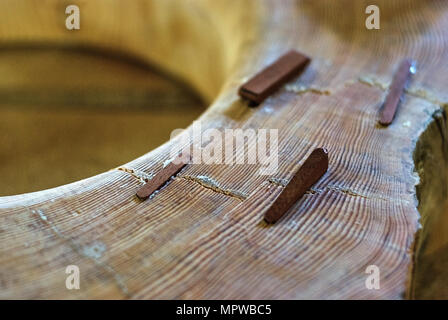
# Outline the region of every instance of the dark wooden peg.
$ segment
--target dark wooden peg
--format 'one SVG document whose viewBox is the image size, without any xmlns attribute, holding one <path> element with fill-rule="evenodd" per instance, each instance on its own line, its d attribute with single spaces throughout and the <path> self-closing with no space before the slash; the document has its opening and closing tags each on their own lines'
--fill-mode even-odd
<svg viewBox="0 0 448 320">
<path fill-rule="evenodd" d="M 267 223 L 274 223 L 280 219 L 292 206 L 295 203 L 304 195 L 306 191 L 324 175 L 328 168 L 328 151 L 324 148 L 318 148 L 313 151 L 283 190 L 278 197 L 266 211 L 264 218 Z"/>
<path fill-rule="evenodd" d="M 409 59 L 404 59 L 400 64 L 394 76 L 387 95 L 386 99 L 384 103 L 379 122 L 382 125 L 387 126 L 391 124 L 394 118 L 404 89 L 409 78 L 411 74 L 415 73 L 415 63 Z"/>
<path fill-rule="evenodd" d="M 264 69 L 240 87 L 239 92 L 240 96 L 251 101 L 252 105 L 258 105 L 263 101 L 283 84 L 301 72 L 310 62 L 310 58 L 294 50 L 292 50 L 279 58 L 272 64 Z"/>
<path fill-rule="evenodd" d="M 169 179 L 180 171 L 183 167 L 187 165 L 190 160 L 190 155 L 185 153 L 178 156 L 172 161 L 150 180 L 137 191 L 136 195 L 140 200 L 144 200 L 150 197 L 153 193 L 164 185 Z"/>
</svg>

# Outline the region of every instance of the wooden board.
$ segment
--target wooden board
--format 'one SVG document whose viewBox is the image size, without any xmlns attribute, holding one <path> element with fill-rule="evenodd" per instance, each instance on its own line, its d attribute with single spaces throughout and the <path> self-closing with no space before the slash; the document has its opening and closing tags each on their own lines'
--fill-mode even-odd
<svg viewBox="0 0 448 320">
<path fill-rule="evenodd" d="M 279 171 L 272 177 L 257 175 L 259 165 L 190 165 L 150 201 L 139 202 L 134 194 L 142 184 L 139 174 L 149 175 L 158 172 L 170 157 L 170 142 L 117 169 L 68 185 L 35 193 L 0 198 L 1 282 L 0 296 L 6 298 L 234 298 L 393 298 L 413 297 L 414 247 L 425 247 L 415 237 L 419 224 L 419 209 L 426 212 L 423 204 L 417 202 L 415 186 L 419 181 L 413 156 L 419 138 L 432 122 L 432 115 L 447 102 L 447 4 L 443 1 L 376 1 L 381 9 L 381 30 L 367 30 L 364 25 L 366 1 L 180 1 L 94 1 L 80 1 L 83 23 L 80 31 L 70 34 L 60 22 L 63 8 L 57 1 L 47 1 L 45 7 L 29 0 L 1 3 L 1 43 L 53 42 L 65 46 L 93 46 L 107 50 L 124 51 L 156 64 L 189 83 L 212 104 L 200 118 L 203 128 L 279 128 Z M 326 147 L 330 154 L 329 172 L 274 227 L 262 223 L 263 210 L 283 188 L 271 178 L 288 180 L 305 157 L 316 147 Z M 298 49 L 314 59 L 305 73 L 284 87 L 257 108 L 249 108 L 237 95 L 238 86 L 289 49 Z M 406 93 L 393 124 L 386 128 L 378 127 L 379 108 L 398 62 L 407 56 L 419 61 L 419 69 Z M 81 273 L 81 290 L 66 290 L 66 265 L 79 265 Z M 381 289 L 367 290 L 365 269 L 370 265 L 379 266 L 381 273 Z M 29 27 L 11 27 L 19 21 Z"/>
</svg>

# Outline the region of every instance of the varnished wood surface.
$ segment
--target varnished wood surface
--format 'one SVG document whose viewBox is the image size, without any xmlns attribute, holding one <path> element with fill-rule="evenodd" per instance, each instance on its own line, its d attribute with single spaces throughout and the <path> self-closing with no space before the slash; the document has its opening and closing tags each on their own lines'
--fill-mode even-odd
<svg viewBox="0 0 448 320">
<path fill-rule="evenodd" d="M 203 128 L 279 128 L 279 169 L 273 178 L 289 180 L 300 162 L 316 147 L 327 147 L 330 155 L 329 172 L 273 227 L 262 223 L 263 210 L 281 190 L 281 184 L 269 182 L 269 177 L 257 175 L 258 166 L 191 165 L 150 201 L 140 202 L 133 196 L 142 183 L 138 175 L 158 172 L 169 157 L 170 143 L 116 169 L 70 185 L 36 193 L 0 198 L 1 242 L 1 297 L 10 298 L 389 298 L 412 297 L 413 252 L 415 235 L 419 226 L 415 185 L 420 180 L 414 169 L 413 151 L 421 134 L 432 120 L 432 114 L 447 102 L 447 4 L 443 1 L 377 1 L 381 8 L 381 31 L 368 31 L 364 26 L 366 1 L 137 1 L 130 4 L 123 1 L 81 2 L 81 9 L 85 12 L 82 29 L 74 37 L 58 24 L 61 5 L 49 0 L 44 8 L 31 1 L 8 1 L 1 4 L 1 25 L 11 25 L 20 17 L 34 27 L 0 29 L 2 42 L 47 41 L 68 45 L 79 44 L 126 51 L 148 60 L 188 81 L 205 98 L 214 101 L 201 118 Z M 250 108 L 237 97 L 237 89 L 242 82 L 290 48 L 299 49 L 314 59 L 302 77 L 291 82 L 257 108 Z M 393 124 L 387 128 L 377 126 L 380 105 L 397 63 L 405 57 L 416 59 L 420 65 Z M 72 264 L 80 265 L 82 290 L 65 289 L 65 267 Z M 381 290 L 367 290 L 365 268 L 373 263 L 381 269 Z M 36 25 L 39 15 L 45 15 L 47 20 Z M 94 15 L 103 12 L 101 19 Z"/>
</svg>

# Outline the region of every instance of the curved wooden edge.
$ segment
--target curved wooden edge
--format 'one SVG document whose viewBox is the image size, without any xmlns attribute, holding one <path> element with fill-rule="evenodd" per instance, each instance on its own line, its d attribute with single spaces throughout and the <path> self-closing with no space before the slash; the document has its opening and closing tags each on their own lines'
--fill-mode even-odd
<svg viewBox="0 0 448 320">
<path fill-rule="evenodd" d="M 384 1 L 380 1 L 386 10 L 384 23 L 389 23 L 388 35 L 407 34 L 413 41 L 397 42 L 393 36 L 384 37 L 381 32 L 370 32 L 363 27 L 364 16 L 346 17 L 340 14 L 348 4 L 325 1 L 315 6 L 306 1 L 294 2 L 208 1 L 141 1 L 137 7 L 118 0 L 115 5 L 99 0 L 93 4 L 84 3 L 85 29 L 72 38 L 56 24 L 59 7 L 54 3 L 54 17 L 40 27 L 33 26 L 34 13 L 28 18 L 33 28 L 12 30 L 1 39 L 53 41 L 94 44 L 104 48 L 124 47 L 187 80 L 207 98 L 217 96 L 212 105 L 199 119 L 203 129 L 262 128 L 279 129 L 279 169 L 273 177 L 258 175 L 258 166 L 191 165 L 149 202 L 140 203 L 134 193 L 142 183 L 141 176 L 157 173 L 169 157 L 172 145 L 191 133 L 191 126 L 174 140 L 119 168 L 76 183 L 36 193 L 0 198 L 2 252 L 0 259 L 5 284 L 0 296 L 8 298 L 298 298 L 400 298 L 405 293 L 411 259 L 411 251 L 419 217 L 416 207 L 414 166 L 412 155 L 416 141 L 446 97 L 441 93 L 446 83 L 443 52 L 426 48 L 442 48 L 446 43 L 446 21 L 441 14 L 447 9 L 438 2 L 427 4 L 423 15 L 419 1 L 409 1 L 398 10 Z M 249 77 L 290 48 L 295 48 L 313 57 L 313 61 L 304 74 L 287 85 L 257 108 L 251 110 L 237 95 L 237 88 Z M 289 180 L 297 166 L 313 148 L 327 147 L 331 155 L 329 173 L 272 228 L 262 223 L 263 208 L 274 200 L 283 186 L 272 181 Z M 408 91 L 393 125 L 385 130 L 376 126 L 380 105 L 395 65 L 405 55 L 423 62 Z M 65 288 L 65 266 L 80 265 L 84 289 L 70 291 Z M 366 267 L 376 265 L 381 272 L 381 290 L 366 289 Z M 424 24 L 423 32 L 408 27 L 411 22 Z M 92 11 L 110 12 L 97 22 Z M 23 1 L 14 8 L 20 16 L 25 12 Z M 361 1 L 352 7 L 359 10 L 365 4 Z M 47 8 L 36 7 L 42 14 Z M 130 23 L 117 25 L 117 20 Z"/>
</svg>

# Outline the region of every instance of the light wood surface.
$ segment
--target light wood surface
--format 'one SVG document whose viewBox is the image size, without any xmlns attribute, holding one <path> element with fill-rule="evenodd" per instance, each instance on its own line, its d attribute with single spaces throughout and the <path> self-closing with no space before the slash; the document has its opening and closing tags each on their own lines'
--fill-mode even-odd
<svg viewBox="0 0 448 320">
<path fill-rule="evenodd" d="M 190 165 L 152 200 L 139 202 L 134 193 L 143 184 L 138 175 L 157 173 L 169 157 L 170 142 L 116 169 L 72 184 L 34 193 L 0 198 L 0 235 L 1 297 L 8 298 L 288 298 L 413 298 L 422 282 L 414 282 L 414 248 L 423 253 L 428 246 L 436 252 L 446 243 L 427 229 L 415 242 L 421 211 L 423 229 L 441 220 L 445 169 L 440 144 L 429 151 L 431 141 L 441 141 L 440 131 L 433 130 L 433 114 L 446 105 L 448 34 L 447 3 L 443 1 L 375 1 L 381 7 L 381 30 L 367 30 L 364 26 L 366 1 L 240 1 L 182 1 L 79 1 L 82 14 L 81 31 L 65 31 L 63 1 L 10 1 L 0 3 L 0 38 L 3 45 L 34 43 L 54 43 L 66 47 L 89 47 L 129 53 L 156 65 L 190 84 L 211 105 L 200 118 L 203 128 L 279 128 L 279 171 L 272 177 L 257 175 L 260 166 Z M 275 226 L 267 226 L 262 220 L 264 209 L 282 189 L 281 185 L 269 182 L 269 178 L 289 179 L 308 154 L 316 147 L 327 147 L 330 155 L 329 172 Z M 242 82 L 292 47 L 314 58 L 305 73 L 255 108 L 249 108 L 236 94 Z M 387 128 L 378 127 L 379 108 L 398 62 L 407 56 L 419 61 L 419 70 L 407 92 L 393 124 Z M 74 264 L 81 269 L 81 290 L 67 290 L 65 286 L 65 267 Z M 369 264 L 379 266 L 381 273 L 381 290 L 366 290 L 366 268 Z M 418 201 L 415 187 L 421 177 L 421 181 Z M 432 184 L 429 177 L 437 177 L 439 184 Z"/>
</svg>

